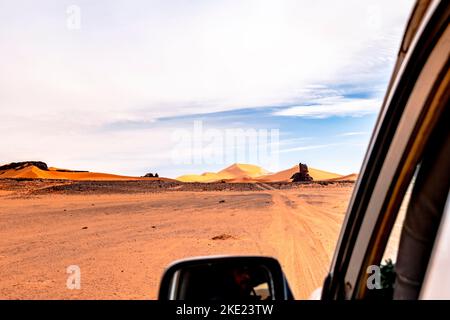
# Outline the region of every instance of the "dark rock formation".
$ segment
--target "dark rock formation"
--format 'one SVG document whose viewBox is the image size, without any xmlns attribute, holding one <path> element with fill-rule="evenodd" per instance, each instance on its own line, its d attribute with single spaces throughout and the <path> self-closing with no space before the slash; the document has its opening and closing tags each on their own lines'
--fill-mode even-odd
<svg viewBox="0 0 450 320">
<path fill-rule="evenodd" d="M 312 181 L 313 179 L 309 174 L 308 168 L 306 164 L 299 163 L 299 171 L 292 175 L 291 180 L 292 178 L 292 182 L 305 182 Z"/>
<path fill-rule="evenodd" d="M 39 161 L 26 161 L 22 162 L 15 162 L 1 166 L 0 165 L 0 170 L 8 170 L 12 169 L 17 170 L 30 166 L 35 166 L 42 170 L 47 171 L 48 171 L 48 167 L 46 163 Z"/>
<path fill-rule="evenodd" d="M 148 173 L 146 174 L 142 177 L 147 178 L 153 177 L 151 178 L 155 177 L 159 177 L 158 173 L 152 174 L 154 173 Z"/>
</svg>

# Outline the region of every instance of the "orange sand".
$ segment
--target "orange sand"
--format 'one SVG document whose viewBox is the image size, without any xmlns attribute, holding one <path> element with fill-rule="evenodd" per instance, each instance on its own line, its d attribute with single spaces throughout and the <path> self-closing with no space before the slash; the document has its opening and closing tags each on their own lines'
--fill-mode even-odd
<svg viewBox="0 0 450 320">
<path fill-rule="evenodd" d="M 0 178 L 29 178 L 52 179 L 75 180 L 139 180 L 143 179 L 154 180 L 172 180 L 165 178 L 145 178 L 125 176 L 104 173 L 86 172 L 61 172 L 55 170 L 61 170 L 56 168 L 52 167 L 47 171 L 41 169 L 35 166 L 28 166 L 18 170 L 13 169 L 0 171 Z"/>
<path fill-rule="evenodd" d="M 290 179 L 294 173 L 298 172 L 298 165 L 288 169 L 275 173 L 270 173 L 266 170 L 258 166 L 245 164 L 235 164 L 216 173 L 210 173 L 210 172 L 199 175 L 184 175 L 177 178 L 177 180 L 184 182 L 213 182 L 223 180 L 230 182 L 270 182 L 291 181 Z M 340 179 L 346 177 L 339 174 L 328 172 L 313 168 L 309 168 L 309 173 L 313 178 L 315 180 L 327 180 Z"/>
<path fill-rule="evenodd" d="M 101 194 L 65 195 L 51 194 L 27 197 L 19 197 L 0 193 L 0 229 L 2 233 L 0 240 L 0 299 L 156 299 L 160 278 L 165 267 L 174 260 L 194 256 L 225 254 L 252 254 L 273 256 L 280 260 L 296 299 L 306 299 L 314 289 L 321 286 L 328 271 L 352 187 L 324 186 L 315 185 L 289 190 L 266 190 L 247 192 L 215 191 L 209 192 L 169 192 L 138 194 Z M 67 277 L 66 268 L 71 265 L 78 265 L 81 270 L 81 290 L 69 290 L 66 286 Z"/>
</svg>

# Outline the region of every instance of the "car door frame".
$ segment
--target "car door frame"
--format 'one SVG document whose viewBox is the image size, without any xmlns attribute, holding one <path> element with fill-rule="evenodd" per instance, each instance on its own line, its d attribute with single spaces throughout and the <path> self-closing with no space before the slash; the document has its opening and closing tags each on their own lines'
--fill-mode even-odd
<svg viewBox="0 0 450 320">
<path fill-rule="evenodd" d="M 448 82 L 448 44 L 445 40 L 448 36 L 449 6 L 446 1 L 417 1 L 406 30 L 391 80 L 364 160 L 363 165 L 350 202 L 332 262 L 330 272 L 325 281 L 322 292 L 322 299 L 355 299 L 364 298 L 366 294 L 367 267 L 380 260 L 398 210 L 414 171 L 427 137 L 442 111 L 443 106 L 435 103 L 433 97 L 442 90 L 442 83 Z"/>
</svg>

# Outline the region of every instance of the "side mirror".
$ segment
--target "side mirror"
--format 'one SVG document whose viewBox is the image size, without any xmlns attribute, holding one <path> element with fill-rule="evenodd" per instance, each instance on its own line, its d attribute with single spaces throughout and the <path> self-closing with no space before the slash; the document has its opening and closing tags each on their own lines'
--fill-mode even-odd
<svg viewBox="0 0 450 320">
<path fill-rule="evenodd" d="M 178 261 L 169 266 L 162 277 L 159 293 L 159 300 L 221 301 L 239 300 L 244 301 L 285 300 L 293 299 L 292 295 L 280 265 L 276 259 L 268 257 L 252 256 L 219 256 L 217 257 L 205 257 Z"/>
</svg>

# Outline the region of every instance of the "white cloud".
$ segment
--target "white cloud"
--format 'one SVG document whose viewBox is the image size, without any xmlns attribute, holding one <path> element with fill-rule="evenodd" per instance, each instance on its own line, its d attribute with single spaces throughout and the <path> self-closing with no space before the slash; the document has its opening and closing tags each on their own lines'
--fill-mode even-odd
<svg viewBox="0 0 450 320">
<path fill-rule="evenodd" d="M 366 135 L 370 134 L 370 132 L 364 131 L 356 131 L 354 132 L 346 132 L 339 135 L 342 136 L 357 136 Z"/>
<path fill-rule="evenodd" d="M 357 117 L 378 112 L 381 105 L 381 101 L 377 99 L 352 99 L 341 97 L 329 97 L 331 98 L 320 99 L 317 104 L 311 105 L 295 106 L 274 112 L 274 115 L 281 116 L 291 116 L 309 118 L 326 118 L 334 116 L 346 116 Z"/>
<path fill-rule="evenodd" d="M 343 143 L 334 143 L 332 144 L 322 144 L 303 146 L 290 148 L 282 149 L 278 152 L 282 153 L 285 153 L 303 151 L 308 150 L 321 149 L 340 145 Z"/>
<path fill-rule="evenodd" d="M 9 32 L 0 34 L 2 57 L 0 61 L 0 98 L 8 113 L 53 114 L 65 119 L 67 112 L 85 113 L 95 122 L 110 122 L 119 117 L 125 119 L 145 116 L 147 120 L 163 116 L 221 111 L 245 107 L 274 105 L 298 100 L 306 89 L 318 84 L 365 83 L 385 77 L 394 59 L 412 1 L 348 1 L 344 4 L 332 1 L 304 1 L 290 0 L 280 1 L 247 1 L 195 2 L 132 2 L 112 1 L 100 6 L 88 1 L 80 1 L 82 29 L 75 32 L 65 29 L 65 8 L 56 1 L 30 2 L 25 10 L 14 2 L 3 4 L 1 9 L 5 19 L 0 19 L 0 28 Z"/>
</svg>

